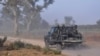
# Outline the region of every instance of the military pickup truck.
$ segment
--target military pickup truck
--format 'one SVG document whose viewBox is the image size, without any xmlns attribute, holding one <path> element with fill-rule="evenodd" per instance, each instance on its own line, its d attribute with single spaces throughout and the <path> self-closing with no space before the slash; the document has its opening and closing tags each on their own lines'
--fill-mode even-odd
<svg viewBox="0 0 100 56">
<path fill-rule="evenodd" d="M 58 26 L 51 27 L 51 28 L 47 35 L 44 37 L 45 45 L 48 49 L 49 48 L 51 47 L 49 46 L 56 45 L 58 49 L 61 49 L 66 46 L 71 45 L 75 45 L 73 46 L 78 45 L 82 44 L 83 40 L 82 34 L 79 32 L 78 33 L 77 26 L 78 25 L 70 26 L 63 26 L 65 25 L 61 26 L 58 25 Z"/>
</svg>

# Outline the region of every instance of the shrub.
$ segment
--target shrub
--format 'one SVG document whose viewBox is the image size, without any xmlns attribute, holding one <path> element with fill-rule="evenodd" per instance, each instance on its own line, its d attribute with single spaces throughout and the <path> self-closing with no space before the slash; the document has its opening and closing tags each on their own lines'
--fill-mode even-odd
<svg viewBox="0 0 100 56">
<path fill-rule="evenodd" d="M 37 45 L 33 45 L 33 49 L 38 50 L 36 51 L 41 51 L 42 48 L 41 47 Z"/>
<path fill-rule="evenodd" d="M 40 46 L 36 45 L 29 44 L 25 44 L 24 47 L 25 48 L 30 49 L 34 49 L 38 51 L 41 51 L 42 48 Z"/>
<path fill-rule="evenodd" d="M 17 50 L 21 48 L 24 48 L 25 43 L 24 43 L 20 41 L 15 41 L 15 42 L 10 44 L 7 49 L 8 50 Z"/>
<path fill-rule="evenodd" d="M 7 50 L 18 50 L 22 48 L 31 49 L 33 49 L 37 51 L 42 51 L 44 55 L 45 54 L 51 54 L 60 55 L 61 53 L 61 51 L 59 51 L 51 49 L 45 48 L 41 48 L 40 46 L 36 45 L 34 45 L 26 43 L 20 41 L 16 41 L 12 43 L 8 46 Z"/>
<path fill-rule="evenodd" d="M 47 48 L 43 48 L 42 51 L 43 49 L 43 54 L 49 54 L 47 53 L 51 50 Z"/>
<path fill-rule="evenodd" d="M 61 51 L 53 50 L 51 51 L 56 55 L 62 54 L 61 53 Z"/>
<path fill-rule="evenodd" d="M 7 50 L 17 50 L 21 48 L 34 49 L 38 51 L 40 51 L 42 48 L 39 46 L 26 43 L 20 41 L 16 41 L 12 43 L 8 46 Z"/>
<path fill-rule="evenodd" d="M 61 53 L 61 51 L 53 50 L 54 49 L 43 48 L 43 54 L 49 54 L 47 53 L 51 54 L 60 55 Z"/>
<path fill-rule="evenodd" d="M 31 44 L 26 44 L 25 43 L 24 48 L 31 49 L 33 48 L 33 45 Z"/>
</svg>

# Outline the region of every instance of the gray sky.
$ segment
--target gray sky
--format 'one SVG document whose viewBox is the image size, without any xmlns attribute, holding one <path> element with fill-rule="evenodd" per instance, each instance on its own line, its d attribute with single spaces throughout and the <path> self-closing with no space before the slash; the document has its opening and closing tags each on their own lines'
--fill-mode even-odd
<svg viewBox="0 0 100 56">
<path fill-rule="evenodd" d="M 76 22 L 76 24 L 85 24 L 83 25 L 88 24 L 95 24 L 98 19 L 100 19 L 100 0 L 55 0 L 54 4 L 50 6 L 49 7 L 46 11 L 45 9 L 43 13 L 42 11 L 42 18 L 49 22 L 50 24 L 54 24 L 54 20 L 57 19 L 59 20 L 59 23 L 63 23 L 64 21 L 64 16 L 72 16 L 73 18 Z"/>
</svg>

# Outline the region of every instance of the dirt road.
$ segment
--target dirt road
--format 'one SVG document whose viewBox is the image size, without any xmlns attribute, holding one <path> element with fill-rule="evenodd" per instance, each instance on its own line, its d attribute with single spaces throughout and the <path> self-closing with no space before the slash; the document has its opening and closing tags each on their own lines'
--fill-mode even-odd
<svg viewBox="0 0 100 56">
<path fill-rule="evenodd" d="M 67 49 L 63 50 L 63 53 L 68 55 L 71 56 L 99 56 L 100 54 L 100 47 L 90 47 L 88 48 L 84 49 L 86 48 L 73 50 L 71 49 Z"/>
<path fill-rule="evenodd" d="M 11 42 L 17 41 L 21 41 L 27 43 L 33 44 L 34 45 L 38 45 L 42 47 L 44 47 L 45 46 L 43 40 L 31 39 L 27 39 L 16 37 L 7 37 L 7 40 Z M 0 36 L 0 38 L 3 38 L 5 36 Z"/>
<path fill-rule="evenodd" d="M 83 47 L 79 48 L 71 49 L 73 48 L 67 48 L 63 50 L 62 49 L 62 53 L 70 56 L 99 56 L 100 54 L 100 44 L 96 42 L 97 43 L 93 43 L 89 44 L 91 43 L 87 44 L 88 46 Z M 18 40 L 20 40 L 27 43 L 30 43 L 34 45 L 38 45 L 42 47 L 45 47 L 43 40 L 31 39 L 30 39 L 16 38 L 18 37 L 14 38 L 12 37 L 8 37 L 8 41 L 13 41 L 11 42 Z M 3 36 L 0 36 L 1 39 Z"/>
</svg>

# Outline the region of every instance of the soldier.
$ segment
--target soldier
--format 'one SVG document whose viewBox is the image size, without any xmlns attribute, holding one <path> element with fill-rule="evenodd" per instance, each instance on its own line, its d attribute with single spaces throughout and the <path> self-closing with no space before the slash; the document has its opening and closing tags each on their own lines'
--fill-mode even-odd
<svg viewBox="0 0 100 56">
<path fill-rule="evenodd" d="M 56 28 L 57 33 L 56 31 L 57 40 L 60 40 L 60 36 L 62 31 L 61 28 L 61 26 L 59 25 L 57 25 L 57 30 Z"/>
<path fill-rule="evenodd" d="M 65 25 L 63 23 L 62 28 L 63 29 L 65 29 Z"/>
<path fill-rule="evenodd" d="M 60 29 L 60 25 L 57 25 L 57 29 Z"/>
<path fill-rule="evenodd" d="M 77 32 L 78 30 L 77 29 L 77 25 L 74 25 L 73 28 L 75 34 L 79 33 Z"/>
<path fill-rule="evenodd" d="M 63 24 L 61 28 L 62 28 L 61 31 L 62 33 L 66 33 L 66 28 L 64 24 Z"/>
<path fill-rule="evenodd" d="M 57 24 L 54 28 L 54 30 L 53 39 L 57 39 L 59 34 L 59 30 L 60 26 L 58 25 Z"/>
<path fill-rule="evenodd" d="M 79 28 L 77 27 L 79 26 L 75 25 L 75 29 Z"/>
</svg>

